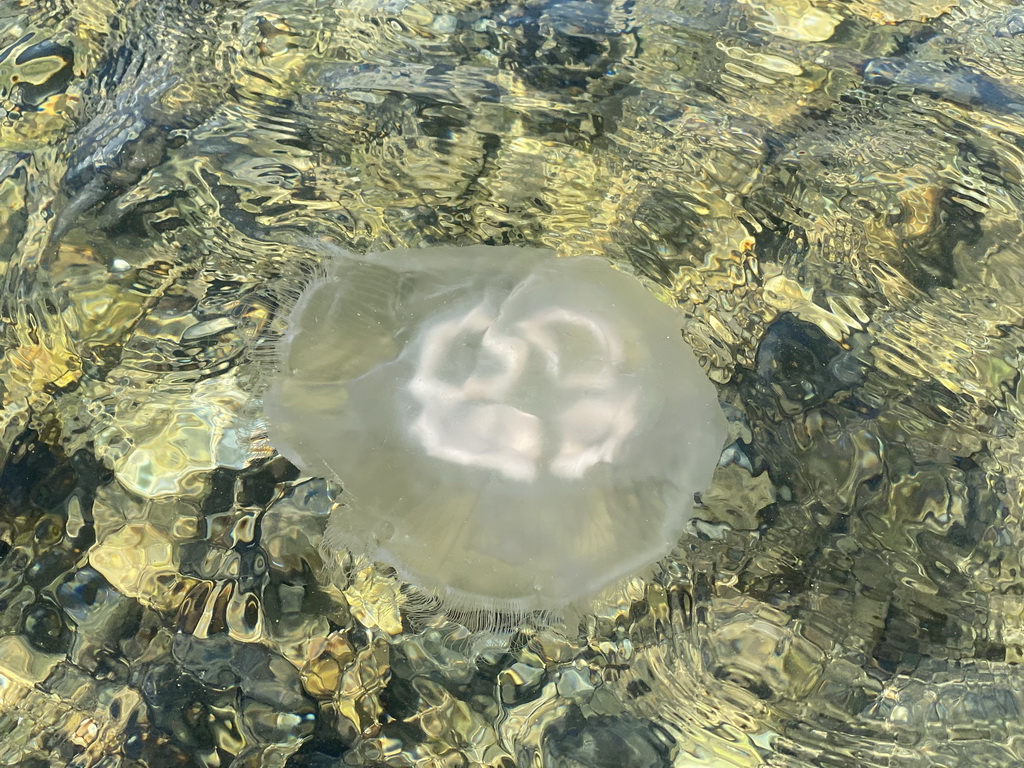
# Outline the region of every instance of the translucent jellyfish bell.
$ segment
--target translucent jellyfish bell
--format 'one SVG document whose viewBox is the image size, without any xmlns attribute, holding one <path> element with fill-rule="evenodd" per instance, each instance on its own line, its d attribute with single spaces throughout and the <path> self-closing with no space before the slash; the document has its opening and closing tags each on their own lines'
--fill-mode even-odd
<svg viewBox="0 0 1024 768">
<path fill-rule="evenodd" d="M 271 443 L 306 474 L 340 478 L 349 500 L 332 515 L 324 545 L 359 550 L 394 567 L 405 580 L 440 597 L 452 611 L 519 615 L 534 611 L 556 614 L 658 561 L 674 547 L 690 515 L 694 494 L 707 486 L 725 440 L 725 428 L 714 390 L 680 336 L 681 316 L 637 280 L 595 257 L 556 259 L 550 250 L 477 246 L 393 251 L 363 256 L 337 254 L 301 293 L 289 313 L 275 353 L 279 364 L 263 400 Z"/>
</svg>

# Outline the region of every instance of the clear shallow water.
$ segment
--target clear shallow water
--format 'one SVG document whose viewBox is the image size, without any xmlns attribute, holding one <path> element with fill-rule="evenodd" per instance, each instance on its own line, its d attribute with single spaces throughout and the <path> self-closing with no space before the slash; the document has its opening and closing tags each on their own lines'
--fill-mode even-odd
<svg viewBox="0 0 1024 768">
<path fill-rule="evenodd" d="M 0 450 L 0 756 L 15 766 L 86 765 L 1004 766 L 1021 763 L 1022 630 L 1020 443 L 1023 16 L 1010 2 L 405 3 L 113 2 L 7 5 L 0 13 L 0 247 L 3 265 Z M 684 332 L 717 383 L 735 432 L 693 528 L 657 577 L 631 584 L 572 638 L 525 627 L 507 652 L 470 658 L 467 639 L 447 625 L 403 626 L 401 586 L 383 570 L 357 570 L 340 586 L 324 581 L 316 545 L 326 519 L 325 493 L 251 435 L 252 339 L 269 321 L 266 286 L 297 286 L 306 268 L 293 234 L 321 236 L 358 251 L 441 243 L 544 244 L 564 255 L 595 253 L 632 266 L 673 293 L 690 318 Z"/>
</svg>

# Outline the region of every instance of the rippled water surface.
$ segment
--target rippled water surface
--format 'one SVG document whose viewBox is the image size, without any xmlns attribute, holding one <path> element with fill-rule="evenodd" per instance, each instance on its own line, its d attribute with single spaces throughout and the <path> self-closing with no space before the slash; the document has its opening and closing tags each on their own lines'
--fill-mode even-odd
<svg viewBox="0 0 1024 768">
<path fill-rule="evenodd" d="M 1024 620 L 1021 367 L 1024 344 L 1024 11 L 997 0 L 526 0 L 522 2 L 369 0 L 7 0 L 0 5 L 0 699 L 0 764 L 15 766 L 503 766 L 643 768 L 662 766 L 1011 766 L 1024 764 Z M 688 320 L 683 332 L 719 390 L 731 438 L 691 528 L 655 575 L 631 581 L 572 633 L 525 625 L 506 648 L 485 649 L 443 617 L 410 622 L 402 584 L 386 569 L 353 565 L 330 581 L 317 549 L 330 506 L 329 490 L 272 452 L 254 419 L 255 343 L 276 318 L 268 293 L 293 291 L 310 271 L 308 237 L 360 252 L 441 244 L 544 245 L 564 256 L 600 254 L 674 295 Z"/>
</svg>

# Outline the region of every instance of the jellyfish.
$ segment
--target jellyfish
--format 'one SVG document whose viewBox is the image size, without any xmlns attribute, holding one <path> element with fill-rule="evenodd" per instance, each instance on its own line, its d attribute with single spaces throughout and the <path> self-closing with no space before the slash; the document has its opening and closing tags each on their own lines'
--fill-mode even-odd
<svg viewBox="0 0 1024 768">
<path fill-rule="evenodd" d="M 707 487 L 726 438 L 725 422 L 713 388 L 681 334 L 682 315 L 637 278 L 594 256 L 556 258 L 551 250 L 525 247 L 471 246 L 330 255 L 286 309 L 282 333 L 273 341 L 273 365 L 262 403 L 271 445 L 307 475 L 333 479 L 343 486 L 342 502 L 332 511 L 322 544 L 327 551 L 354 551 L 393 568 L 402 580 L 438 599 L 451 616 L 481 615 L 517 619 L 529 615 L 559 617 L 663 558 L 675 547 L 692 513 L 695 494 Z"/>
</svg>

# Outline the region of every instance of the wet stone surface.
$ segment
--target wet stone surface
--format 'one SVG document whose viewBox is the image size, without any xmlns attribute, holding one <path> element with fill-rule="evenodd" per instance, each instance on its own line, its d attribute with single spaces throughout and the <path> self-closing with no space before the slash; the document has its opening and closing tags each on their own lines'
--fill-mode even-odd
<svg viewBox="0 0 1024 768">
<path fill-rule="evenodd" d="M 1024 62 L 1021 10 L 980 0 L 577 1 L 196 2 L 189 0 L 41 0 L 0 11 L 0 765 L 29 767 L 418 766 L 885 766 L 1020 765 L 1024 529 L 1021 463 L 1024 198 L 1020 144 Z M 608 259 L 683 312 L 682 336 L 716 387 L 731 432 L 717 470 L 674 549 L 656 568 L 621 584 L 570 627 L 552 628 L 535 616 L 499 640 L 457 623 L 386 566 L 319 546 L 341 497 L 334 481 L 307 477 L 270 447 L 259 401 L 269 339 L 279 332 L 285 305 L 317 270 L 311 240 L 361 254 L 427 246 L 519 245 Z"/>
</svg>

